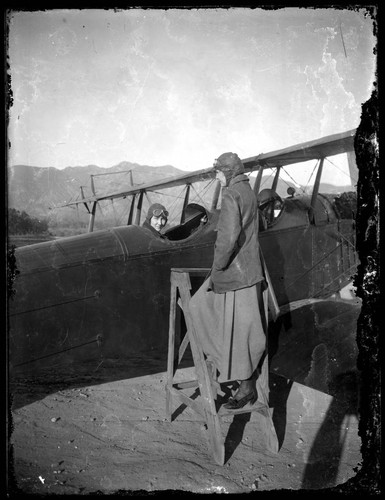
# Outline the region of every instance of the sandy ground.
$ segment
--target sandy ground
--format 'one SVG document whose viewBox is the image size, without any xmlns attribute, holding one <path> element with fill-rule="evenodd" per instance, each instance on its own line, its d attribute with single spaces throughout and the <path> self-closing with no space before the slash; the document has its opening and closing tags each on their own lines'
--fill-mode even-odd
<svg viewBox="0 0 385 500">
<path fill-rule="evenodd" d="M 280 445 L 279 454 L 273 454 L 267 450 L 259 413 L 255 412 L 223 418 L 222 429 L 225 437 L 226 459 L 224 466 L 215 464 L 208 442 L 208 430 L 203 419 L 189 408 L 175 406 L 174 421 L 167 421 L 165 411 L 166 360 L 142 357 L 129 359 L 124 363 L 111 360 L 70 368 L 65 371 L 59 368 L 49 370 L 39 375 L 12 375 L 10 381 L 12 426 L 9 483 L 10 488 L 23 493 L 77 495 L 99 492 L 103 494 L 143 490 L 147 492 L 167 490 L 240 493 L 258 490 L 301 489 L 318 489 L 342 484 L 355 475 L 361 459 L 357 416 L 344 401 L 338 401 L 330 396 L 274 375 L 270 376 L 270 406 L 274 409 L 273 418 Z M 180 379 L 190 380 L 194 378 L 194 369 L 186 363 L 179 370 Z"/>
</svg>

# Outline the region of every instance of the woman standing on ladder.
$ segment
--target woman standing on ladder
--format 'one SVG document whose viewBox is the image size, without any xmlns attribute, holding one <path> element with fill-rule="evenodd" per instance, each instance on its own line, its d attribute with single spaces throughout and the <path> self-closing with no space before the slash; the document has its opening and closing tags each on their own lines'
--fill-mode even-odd
<svg viewBox="0 0 385 500">
<path fill-rule="evenodd" d="M 256 197 L 250 186 L 248 177 L 244 173 L 244 166 L 237 154 L 229 152 L 221 155 L 214 163 L 217 178 L 222 186 L 222 199 L 220 216 L 218 221 L 213 263 L 211 273 L 190 301 L 190 311 L 199 341 L 208 361 L 214 365 L 219 382 L 238 380 L 240 384 L 238 391 L 224 406 L 231 409 L 237 409 L 256 401 L 258 396 L 256 387 L 257 369 L 266 347 L 265 320 L 262 296 L 262 288 L 265 284 L 261 262 L 258 235 L 258 211 Z"/>
</svg>

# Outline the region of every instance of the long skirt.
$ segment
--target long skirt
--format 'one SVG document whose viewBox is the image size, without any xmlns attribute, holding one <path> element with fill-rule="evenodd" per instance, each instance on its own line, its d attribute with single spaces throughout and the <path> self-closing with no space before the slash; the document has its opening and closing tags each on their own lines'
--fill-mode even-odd
<svg viewBox="0 0 385 500">
<path fill-rule="evenodd" d="M 260 318 L 264 313 L 261 292 L 261 283 L 242 289 L 219 294 L 208 289 L 209 281 L 208 278 L 192 297 L 190 301 L 189 307 L 195 329 L 202 349 L 208 359 L 214 362 L 215 366 L 219 372 L 218 381 L 222 382 L 236 380 L 244 380 L 250 378 L 257 367 L 266 347 L 266 337 L 264 329 L 264 317 Z"/>
</svg>

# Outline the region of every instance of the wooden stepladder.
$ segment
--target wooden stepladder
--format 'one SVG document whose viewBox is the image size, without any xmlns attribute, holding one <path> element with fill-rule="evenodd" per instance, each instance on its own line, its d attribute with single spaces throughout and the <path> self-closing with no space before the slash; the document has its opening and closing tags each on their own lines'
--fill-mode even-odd
<svg viewBox="0 0 385 500">
<path fill-rule="evenodd" d="M 190 312 L 189 307 L 191 285 L 190 276 L 205 277 L 210 269 L 200 268 L 172 268 L 170 278 L 171 284 L 169 331 L 168 361 L 166 391 L 166 417 L 172 422 L 172 403 L 174 398 L 180 403 L 190 407 L 204 419 L 208 429 L 209 439 L 215 462 L 222 466 L 225 461 L 225 449 L 220 420 L 222 416 L 258 411 L 263 417 L 264 432 L 267 440 L 267 448 L 274 453 L 278 453 L 278 441 L 272 419 L 272 415 L 268 400 L 269 389 L 268 384 L 268 357 L 266 352 L 259 376 L 257 380 L 258 400 L 254 405 L 235 410 L 230 410 L 223 407 L 217 408 L 216 399 L 219 390 L 224 386 L 228 385 L 231 381 L 220 384 L 215 380 L 211 365 L 205 358 L 196 333 Z M 197 379 L 184 382 L 176 382 L 174 378 L 189 342 L 190 344 Z M 178 304 L 184 315 L 187 330 L 176 354 L 176 332 L 179 338 L 179 315 Z M 199 388 L 200 399 L 193 399 L 182 391 L 193 388 Z M 268 302 L 271 310 L 275 303 L 265 295 L 264 300 L 267 318 Z M 275 311 L 271 311 L 274 317 Z"/>
</svg>

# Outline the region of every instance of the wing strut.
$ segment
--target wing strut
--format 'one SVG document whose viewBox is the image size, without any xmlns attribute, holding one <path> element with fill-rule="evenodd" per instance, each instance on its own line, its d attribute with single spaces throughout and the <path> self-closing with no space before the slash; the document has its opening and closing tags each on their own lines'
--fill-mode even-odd
<svg viewBox="0 0 385 500">
<path fill-rule="evenodd" d="M 84 195 L 83 186 L 80 186 L 81 198 L 81 199 L 85 199 Z M 83 202 L 83 203 L 86 208 L 88 213 L 90 213 L 90 211 L 86 202 Z"/>
<path fill-rule="evenodd" d="M 127 225 L 132 225 L 134 209 L 135 203 L 136 195 L 133 195 L 131 201 L 131 203 Z"/>
<path fill-rule="evenodd" d="M 253 189 L 256 196 L 258 195 L 262 179 L 263 172 L 263 168 L 261 167 L 260 167 L 254 184 L 254 188 Z"/>
<path fill-rule="evenodd" d="M 272 185 L 272 190 L 275 191 L 276 191 L 277 186 L 279 178 L 281 167 L 282 166 L 277 166 L 276 172 Z"/>
<path fill-rule="evenodd" d="M 190 183 L 186 185 L 186 192 L 184 200 L 182 212 L 181 217 L 180 224 L 183 224 L 185 220 L 185 210 L 187 205 L 189 201 L 189 197 L 191 185 Z"/>
<path fill-rule="evenodd" d="M 142 191 L 140 191 L 140 193 L 138 201 L 136 214 L 135 225 L 140 225 L 140 223 L 141 212 L 142 206 L 143 196 L 145 192 L 144 190 Z"/>
<path fill-rule="evenodd" d="M 324 157 L 322 157 L 320 161 L 313 189 L 309 213 L 310 222 L 314 224 L 314 215 L 315 205 L 319 190 L 320 183 L 323 167 L 324 161 Z"/>
<path fill-rule="evenodd" d="M 95 214 L 97 205 L 97 201 L 96 201 L 93 203 L 92 210 L 90 213 L 90 217 L 89 221 L 88 232 L 93 232 L 94 222 L 95 218 Z"/>
</svg>

